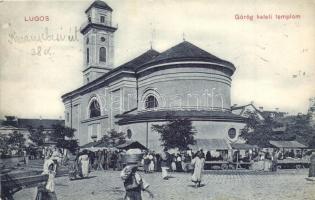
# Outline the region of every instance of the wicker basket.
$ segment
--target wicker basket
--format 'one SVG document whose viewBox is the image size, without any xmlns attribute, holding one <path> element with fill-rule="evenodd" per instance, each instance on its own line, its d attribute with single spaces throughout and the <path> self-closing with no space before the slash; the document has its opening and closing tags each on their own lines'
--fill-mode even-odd
<svg viewBox="0 0 315 200">
<path fill-rule="evenodd" d="M 143 154 L 123 154 L 122 157 L 122 163 L 126 165 L 128 163 L 138 163 L 138 165 L 140 164 L 143 156 Z"/>
</svg>

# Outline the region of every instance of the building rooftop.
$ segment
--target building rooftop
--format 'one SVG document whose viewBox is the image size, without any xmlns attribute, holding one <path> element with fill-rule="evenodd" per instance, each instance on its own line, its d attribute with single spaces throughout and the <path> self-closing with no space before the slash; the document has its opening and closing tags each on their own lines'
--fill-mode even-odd
<svg viewBox="0 0 315 200">
<path fill-rule="evenodd" d="M 202 49 L 187 41 L 183 41 L 175 46 L 163 52 L 158 56 L 147 63 L 144 65 L 148 65 L 159 64 L 164 63 L 172 61 L 205 61 L 212 62 L 218 64 L 224 65 L 228 67 L 234 72 L 235 68 L 233 64 L 227 61 L 221 59 L 213 55 Z"/>
<path fill-rule="evenodd" d="M 107 10 L 112 11 L 114 10 L 109 6 L 105 2 L 100 0 L 97 0 L 95 1 L 86 9 L 85 13 L 86 13 L 93 7 Z"/>
<path fill-rule="evenodd" d="M 63 100 L 74 94 L 79 93 L 84 90 L 93 87 L 98 88 L 101 86 L 98 84 L 103 84 L 103 85 L 108 83 L 107 79 L 113 80 L 114 78 L 118 79 L 122 72 L 127 70 L 136 74 L 139 70 L 155 64 L 168 62 L 173 61 L 201 61 L 213 63 L 221 66 L 229 70 L 233 75 L 235 68 L 233 64 L 227 61 L 225 61 L 211 54 L 188 42 L 184 41 L 173 47 L 161 53 L 160 53 L 153 49 L 147 51 L 135 58 L 126 63 L 119 66 L 115 68 L 96 79 L 82 86 L 77 89 L 65 94 L 62 96 Z"/>
<path fill-rule="evenodd" d="M 142 65 L 152 59 L 158 55 L 160 53 L 153 49 L 150 49 L 137 57 L 115 68 L 96 79 L 82 86 L 77 89 L 63 95 L 62 98 L 66 98 L 66 96 L 67 96 L 84 89 L 102 82 L 103 84 L 104 82 L 105 81 L 102 81 L 111 75 L 117 73 L 121 71 L 126 70 L 134 72 L 137 68 L 137 67 Z"/>
<path fill-rule="evenodd" d="M 52 126 L 58 124 L 63 125 L 65 124 L 64 120 L 50 119 L 28 119 L 18 118 L 18 127 L 21 128 L 28 128 L 30 126 L 34 128 L 39 128 L 37 127 L 44 126 L 42 127 L 49 129 L 54 127 Z"/>
<path fill-rule="evenodd" d="M 159 56 L 160 54 L 160 53 L 153 49 L 151 49 L 147 51 L 139 56 L 124 64 L 120 67 L 131 69 L 134 71 L 140 66 L 146 63 Z"/>
</svg>

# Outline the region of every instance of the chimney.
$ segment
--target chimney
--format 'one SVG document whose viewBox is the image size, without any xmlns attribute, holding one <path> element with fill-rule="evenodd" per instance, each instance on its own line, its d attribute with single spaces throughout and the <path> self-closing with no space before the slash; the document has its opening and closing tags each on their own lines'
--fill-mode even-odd
<svg viewBox="0 0 315 200">
<path fill-rule="evenodd" d="M 263 112 L 263 107 L 261 107 L 263 106 L 259 107 L 259 111 Z"/>
<path fill-rule="evenodd" d="M 237 105 L 238 104 L 233 104 L 232 108 L 233 107 L 236 107 Z"/>
<path fill-rule="evenodd" d="M 279 108 L 275 108 L 275 109 L 278 113 L 279 109 Z"/>
<path fill-rule="evenodd" d="M 249 103 L 253 105 L 254 103 L 254 101 L 252 101 Z"/>
</svg>

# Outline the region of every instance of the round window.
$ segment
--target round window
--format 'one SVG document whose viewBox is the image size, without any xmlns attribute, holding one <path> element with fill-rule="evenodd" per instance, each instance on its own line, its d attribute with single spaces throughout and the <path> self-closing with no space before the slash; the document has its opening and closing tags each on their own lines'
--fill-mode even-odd
<svg viewBox="0 0 315 200">
<path fill-rule="evenodd" d="M 105 41 L 105 37 L 101 37 L 101 41 L 104 42 Z"/>
<path fill-rule="evenodd" d="M 235 139 L 236 135 L 236 129 L 234 128 L 230 128 L 228 131 L 228 135 L 230 139 Z"/>
</svg>

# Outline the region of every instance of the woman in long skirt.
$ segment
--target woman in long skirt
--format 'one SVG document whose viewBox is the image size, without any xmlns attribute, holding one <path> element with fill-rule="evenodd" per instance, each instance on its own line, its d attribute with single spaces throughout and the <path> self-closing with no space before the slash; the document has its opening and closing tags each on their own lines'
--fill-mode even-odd
<svg viewBox="0 0 315 200">
<path fill-rule="evenodd" d="M 177 154 L 176 161 L 176 168 L 177 172 L 182 172 L 183 171 L 182 164 L 182 158 L 180 154 Z"/>
<path fill-rule="evenodd" d="M 150 159 L 149 168 L 148 166 L 149 170 L 150 173 L 154 172 L 154 167 L 155 169 L 154 164 L 155 166 L 154 162 L 154 158 L 152 154 L 149 154 L 149 161 Z"/>
<path fill-rule="evenodd" d="M 89 173 L 89 158 L 87 154 L 87 152 L 83 151 L 83 156 L 82 154 L 79 158 L 79 161 L 81 165 L 82 175 L 84 177 L 88 177 Z"/>
<path fill-rule="evenodd" d="M 69 175 L 69 179 L 72 180 L 76 179 L 76 177 L 78 170 L 77 164 L 76 155 L 69 155 L 68 165 Z"/>
<path fill-rule="evenodd" d="M 196 157 L 192 160 L 191 164 L 194 166 L 194 172 L 192 176 L 192 180 L 195 184 L 195 187 L 200 187 L 202 177 L 202 173 L 204 166 L 205 161 L 200 152 L 197 152 Z"/>
<path fill-rule="evenodd" d="M 48 177 L 48 179 L 46 185 L 39 185 L 37 189 L 37 194 L 35 200 L 57 200 L 57 197 L 55 191 L 55 181 L 56 169 L 56 165 L 52 162 L 48 167 L 48 173 L 47 171 Z"/>
<path fill-rule="evenodd" d="M 172 154 L 172 158 L 171 167 L 173 172 L 177 171 L 176 162 L 176 158 L 175 154 Z"/>
</svg>

